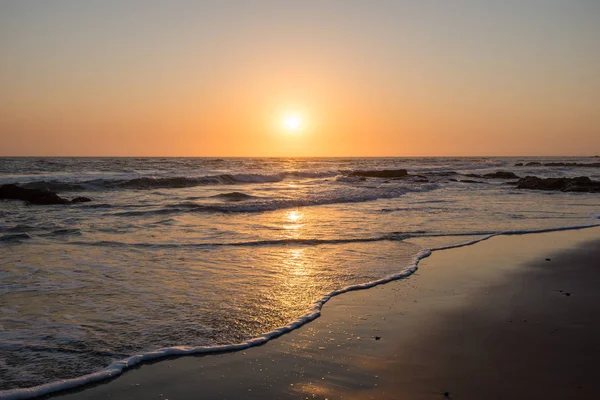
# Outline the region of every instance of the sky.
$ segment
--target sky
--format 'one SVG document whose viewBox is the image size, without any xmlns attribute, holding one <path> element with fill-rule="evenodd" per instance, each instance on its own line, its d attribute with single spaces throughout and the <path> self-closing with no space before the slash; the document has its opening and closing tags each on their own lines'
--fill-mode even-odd
<svg viewBox="0 0 600 400">
<path fill-rule="evenodd" d="M 61 0 L 0 0 L 0 156 L 436 156 L 599 155 L 600 147 L 600 0 L 413 1 L 311 1 Z"/>
</svg>

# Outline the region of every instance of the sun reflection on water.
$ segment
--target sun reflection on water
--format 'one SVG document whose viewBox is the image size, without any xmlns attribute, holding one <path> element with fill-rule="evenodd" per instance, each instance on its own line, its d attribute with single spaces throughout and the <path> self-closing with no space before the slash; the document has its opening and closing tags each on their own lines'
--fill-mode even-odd
<svg viewBox="0 0 600 400">
<path fill-rule="evenodd" d="M 293 223 L 297 223 L 302 220 L 304 216 L 302 212 L 298 210 L 292 210 L 286 212 L 285 217 L 288 221 Z"/>
<path fill-rule="evenodd" d="M 289 275 L 302 276 L 308 275 L 307 264 L 305 254 L 306 248 L 295 248 L 293 249 L 289 249 L 288 253 L 288 257 L 283 259 L 283 266 Z"/>
<path fill-rule="evenodd" d="M 283 216 L 284 219 L 282 227 L 284 228 L 284 237 L 291 239 L 299 239 L 305 234 L 304 225 L 302 221 L 304 217 L 304 213 L 298 210 L 290 210 L 285 212 Z"/>
</svg>

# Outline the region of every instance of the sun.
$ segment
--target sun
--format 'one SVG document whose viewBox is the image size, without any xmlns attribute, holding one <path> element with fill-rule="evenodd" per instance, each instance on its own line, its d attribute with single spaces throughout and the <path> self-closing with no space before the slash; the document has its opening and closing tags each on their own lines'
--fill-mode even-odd
<svg viewBox="0 0 600 400">
<path fill-rule="evenodd" d="M 282 119 L 282 125 L 285 130 L 290 133 L 297 133 L 303 130 L 305 124 L 302 115 L 295 113 L 290 113 L 284 115 Z"/>
</svg>

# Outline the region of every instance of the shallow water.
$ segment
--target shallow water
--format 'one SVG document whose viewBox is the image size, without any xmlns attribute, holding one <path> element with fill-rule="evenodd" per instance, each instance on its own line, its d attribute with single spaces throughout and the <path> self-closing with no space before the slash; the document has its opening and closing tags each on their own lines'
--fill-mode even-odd
<svg viewBox="0 0 600 400">
<path fill-rule="evenodd" d="M 517 161 L 555 161 L 598 162 L 592 158 L 546 159 L 484 158 L 308 159 L 89 158 L 0 158 L 0 184 L 10 182 L 57 191 L 63 197 L 89 196 L 94 202 L 68 206 L 29 206 L 19 202 L 0 202 L 0 390 L 27 387 L 91 373 L 128 356 L 170 346 L 207 346 L 240 343 L 293 321 L 305 314 L 314 302 L 330 292 L 352 285 L 374 281 L 404 270 L 422 249 L 457 244 L 497 232 L 548 229 L 600 223 L 599 194 L 542 192 L 517 190 L 505 180 L 477 179 L 485 183 L 461 183 L 450 179 L 470 179 L 459 174 L 512 171 L 521 176 L 587 176 L 600 180 L 600 168 L 538 167 L 513 167 Z M 427 178 L 395 179 L 351 177 L 352 170 L 401 169 Z"/>
</svg>

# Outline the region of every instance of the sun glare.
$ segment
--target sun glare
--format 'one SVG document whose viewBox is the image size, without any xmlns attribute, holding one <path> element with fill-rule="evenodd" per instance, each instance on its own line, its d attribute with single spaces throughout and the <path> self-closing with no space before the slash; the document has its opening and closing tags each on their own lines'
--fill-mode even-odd
<svg viewBox="0 0 600 400">
<path fill-rule="evenodd" d="M 292 113 L 294 114 L 287 114 L 283 116 L 282 122 L 283 128 L 288 132 L 292 133 L 296 133 L 302 131 L 304 124 L 304 120 L 300 114 Z"/>
</svg>

